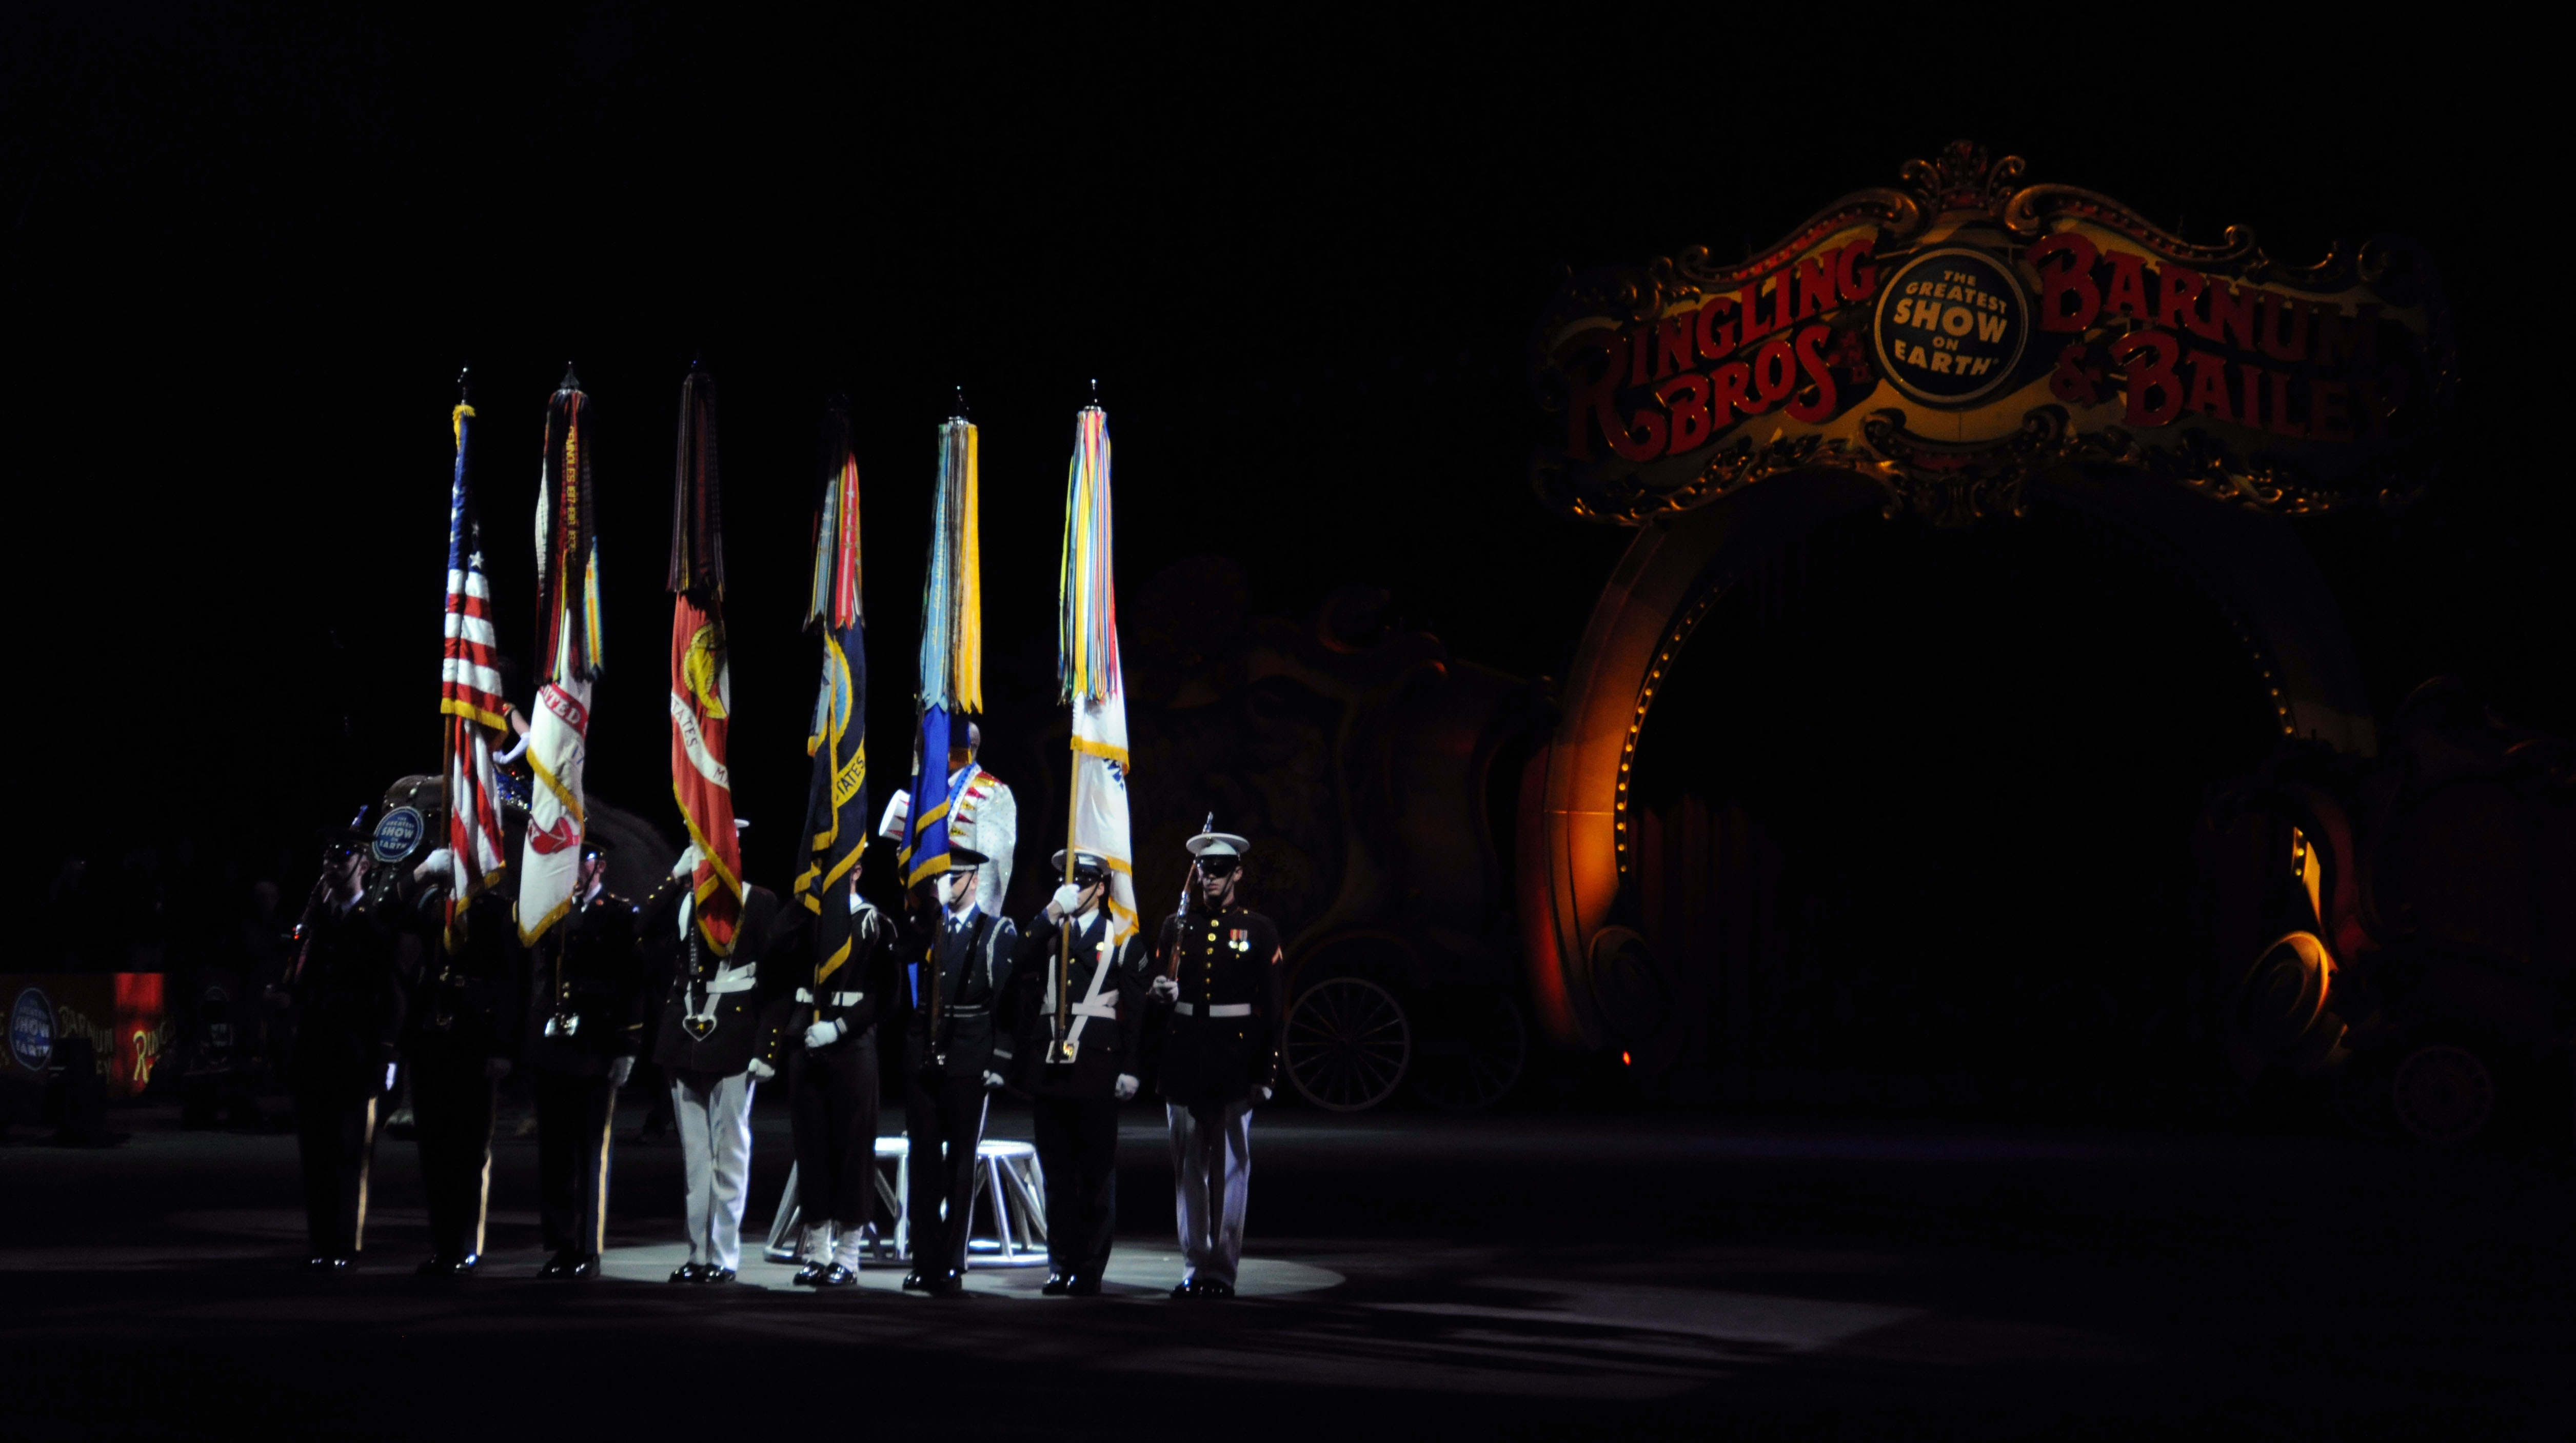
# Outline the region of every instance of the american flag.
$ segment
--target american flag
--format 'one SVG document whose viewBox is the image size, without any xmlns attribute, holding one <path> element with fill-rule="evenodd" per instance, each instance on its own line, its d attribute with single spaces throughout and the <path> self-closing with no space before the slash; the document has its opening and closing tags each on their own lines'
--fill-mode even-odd
<svg viewBox="0 0 2576 1443">
<path fill-rule="evenodd" d="M 496 637 L 490 618 L 490 599 L 469 488 L 468 449 L 474 410 L 460 403 L 453 413 L 455 452 L 445 604 L 441 710 L 447 721 L 445 790 L 448 803 L 448 846 L 454 858 L 446 915 L 446 939 L 451 951 L 462 943 L 461 924 L 467 904 L 505 864 L 492 736 L 509 734 L 500 676 L 495 668 Z"/>
</svg>

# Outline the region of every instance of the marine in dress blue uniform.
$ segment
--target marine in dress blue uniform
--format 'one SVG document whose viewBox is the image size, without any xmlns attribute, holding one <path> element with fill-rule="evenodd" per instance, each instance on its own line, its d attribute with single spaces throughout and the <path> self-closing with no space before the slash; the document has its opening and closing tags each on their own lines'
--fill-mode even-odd
<svg viewBox="0 0 2576 1443">
<path fill-rule="evenodd" d="M 1160 1073 L 1175 1174 L 1177 1220 L 1185 1267 L 1175 1298 L 1225 1298 L 1234 1295 L 1248 1199 L 1250 1110 L 1276 1094 L 1282 1039 L 1282 948 L 1275 924 L 1237 901 L 1242 862 L 1251 844 L 1241 836 L 1208 830 L 1188 840 L 1194 864 L 1183 910 L 1161 923 L 1148 997 L 1171 1012 Z"/>
</svg>

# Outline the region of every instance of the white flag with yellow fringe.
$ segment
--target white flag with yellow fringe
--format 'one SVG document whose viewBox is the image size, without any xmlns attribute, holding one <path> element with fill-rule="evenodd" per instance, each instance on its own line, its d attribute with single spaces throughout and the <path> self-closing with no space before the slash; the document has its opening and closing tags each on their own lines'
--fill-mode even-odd
<svg viewBox="0 0 2576 1443">
<path fill-rule="evenodd" d="M 1074 854 L 1092 851 L 1107 860 L 1111 874 L 1108 897 L 1116 942 L 1135 935 L 1140 925 L 1134 881 L 1128 789 L 1130 762 L 1118 652 L 1114 593 L 1109 440 L 1104 413 L 1096 403 L 1079 412 L 1076 449 L 1070 468 L 1061 582 L 1060 680 L 1063 696 L 1072 705 L 1072 767 L 1068 830 L 1067 879 Z"/>
</svg>

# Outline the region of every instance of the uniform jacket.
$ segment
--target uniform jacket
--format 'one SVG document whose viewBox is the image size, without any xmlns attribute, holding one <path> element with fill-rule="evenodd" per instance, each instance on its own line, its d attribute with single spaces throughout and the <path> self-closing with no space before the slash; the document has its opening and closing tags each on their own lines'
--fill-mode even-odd
<svg viewBox="0 0 2576 1443">
<path fill-rule="evenodd" d="M 574 907 L 549 936 L 540 939 L 530 958 L 531 989 L 522 1036 L 524 1060 L 538 1071 L 559 1075 L 595 1077 L 606 1075 L 617 1058 L 636 1056 L 640 1050 L 649 971 L 640 943 L 638 909 L 629 899 L 604 891 Z M 547 1023 L 559 1013 L 579 1019 L 571 1035 L 546 1036 Z M 560 977 L 554 954 L 561 947 Z"/>
<path fill-rule="evenodd" d="M 294 1028 L 289 1074 L 298 1088 L 370 1095 L 383 1090 L 387 1065 L 395 1059 L 411 982 L 416 978 L 423 945 L 413 909 L 386 893 L 362 895 L 343 910 L 326 900 L 313 910 L 299 958 L 293 964 L 287 987 Z"/>
<path fill-rule="evenodd" d="M 443 914 L 424 939 L 423 979 L 407 1011 L 403 1049 L 406 1058 L 433 1055 L 517 1059 L 521 1054 L 530 983 L 526 950 L 518 941 L 511 898 L 498 888 L 485 890 L 468 904 L 463 944 L 452 954 L 435 934 L 443 928 Z"/>
<path fill-rule="evenodd" d="M 978 766 L 969 767 L 946 823 L 950 838 L 983 854 L 989 859 L 978 871 L 975 904 L 988 916 L 1001 917 L 1010 883 L 1016 846 L 1016 803 L 1014 793 L 998 777 Z M 898 790 L 890 800 L 880 827 L 881 835 L 900 841 L 903 826 L 894 819 L 909 813 L 910 793 Z"/>
<path fill-rule="evenodd" d="M 896 1005 L 892 995 L 899 983 L 897 928 L 880 910 L 865 902 L 851 918 L 851 953 L 828 978 L 817 978 L 816 971 L 827 959 L 817 955 L 817 929 L 813 916 L 801 907 L 784 907 L 777 943 L 773 946 L 770 963 L 794 978 L 794 990 L 786 997 L 781 1033 L 785 1047 L 801 1047 L 804 1033 L 816 1021 L 842 1021 L 842 1036 L 819 1052 L 834 1055 L 854 1047 Z"/>
<path fill-rule="evenodd" d="M 1167 1100 L 1182 1107 L 1248 1100 L 1256 1087 L 1277 1087 L 1284 1019 L 1282 1003 L 1282 949 L 1275 925 L 1266 917 L 1234 904 L 1215 914 L 1195 910 L 1166 918 L 1160 927 L 1150 973 L 1175 975 L 1180 993 L 1170 1012 L 1161 1059 L 1160 1089 Z"/>
<path fill-rule="evenodd" d="M 764 966 L 779 924 L 780 906 L 776 895 L 763 887 L 746 886 L 731 956 L 714 956 L 695 926 L 685 886 L 671 886 L 659 892 L 670 904 L 648 909 L 646 926 L 674 939 L 674 959 L 654 1058 L 671 1070 L 723 1076 L 746 1071 L 755 1058 L 775 1068 L 781 1055 L 782 1032 L 796 979 L 794 966 Z"/>
<path fill-rule="evenodd" d="M 995 1008 L 1007 990 L 1017 950 L 1016 930 L 1010 921 L 977 910 L 952 936 L 945 914 L 908 930 L 901 945 L 904 963 L 901 999 L 906 1009 L 905 1066 L 915 1073 L 930 1068 L 933 1051 L 929 1022 L 929 989 L 936 984 L 941 1001 L 941 1039 L 946 1051 L 945 1077 L 979 1077 L 995 1064 Z"/>
<path fill-rule="evenodd" d="M 1039 1096 L 1112 1097 L 1118 1076 L 1135 1072 L 1145 1013 L 1146 951 L 1139 936 L 1112 944 L 1106 909 L 1094 909 L 1087 926 L 1077 923 L 1070 950 L 1073 1062 L 1052 1064 L 1047 1059 L 1056 1024 L 1054 991 L 1063 924 L 1048 924 L 1040 914 L 1020 936 L 1005 1030 L 1011 1041 L 1010 1065 L 999 1069 L 1019 1088 Z"/>
</svg>

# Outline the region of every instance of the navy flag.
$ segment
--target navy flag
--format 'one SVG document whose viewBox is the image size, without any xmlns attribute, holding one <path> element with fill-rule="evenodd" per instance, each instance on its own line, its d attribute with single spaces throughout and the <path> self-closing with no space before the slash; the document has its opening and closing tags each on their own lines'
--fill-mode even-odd
<svg viewBox="0 0 2576 1443">
<path fill-rule="evenodd" d="M 806 823 L 810 859 L 794 885 L 795 896 L 816 918 L 817 988 L 847 963 L 851 950 L 850 882 L 867 842 L 867 772 L 865 746 L 866 665 L 861 604 L 859 478 L 850 448 L 847 410 L 836 402 L 826 421 L 824 492 L 817 516 L 815 564 L 806 623 L 823 634 L 822 677 L 807 745 L 812 767 Z"/>
</svg>

